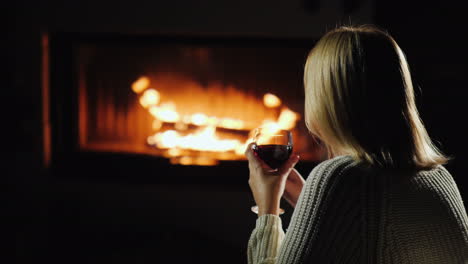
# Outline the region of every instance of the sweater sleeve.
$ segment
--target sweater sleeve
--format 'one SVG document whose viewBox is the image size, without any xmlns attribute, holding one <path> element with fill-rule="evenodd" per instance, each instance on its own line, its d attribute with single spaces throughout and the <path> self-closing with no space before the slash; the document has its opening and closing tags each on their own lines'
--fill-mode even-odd
<svg viewBox="0 0 468 264">
<path fill-rule="evenodd" d="M 248 264 L 271 264 L 276 263 L 276 258 L 282 241 L 284 237 L 284 232 L 282 228 L 282 224 L 281 219 L 279 216 L 268 214 L 259 217 L 256 222 L 256 226 L 251 235 L 248 244 Z"/>
<path fill-rule="evenodd" d="M 343 188 L 335 188 L 339 182 L 338 178 L 349 178 L 340 176 L 350 163 L 351 159 L 341 157 L 323 162 L 314 168 L 304 186 L 293 214 L 284 239 L 282 243 L 275 263 L 280 264 L 319 263 L 331 263 L 333 258 L 338 263 L 359 263 L 355 239 L 359 239 L 357 233 L 359 221 L 355 221 L 357 217 L 355 214 L 356 200 L 354 196 L 348 194 L 349 191 L 355 189 L 349 184 L 340 184 Z M 350 178 L 349 182 L 355 180 Z"/>
<path fill-rule="evenodd" d="M 338 174 L 341 169 L 348 164 L 338 159 L 334 159 L 322 163 L 315 167 L 308 178 L 304 186 L 293 214 L 286 234 L 283 233 L 280 217 L 273 215 L 265 215 L 258 218 L 256 223 L 256 227 L 251 235 L 248 246 L 248 264 L 294 264 L 303 263 L 309 256 L 312 248 L 325 254 L 335 254 L 329 249 L 333 247 L 333 241 L 326 241 L 330 237 L 319 238 L 317 235 L 318 230 L 325 226 L 324 222 L 336 230 L 335 223 L 340 227 L 340 222 L 333 221 L 336 215 L 328 215 L 329 219 L 322 221 L 325 216 L 322 212 L 326 211 L 325 204 L 325 198 L 330 191 L 330 176 Z M 324 249 L 320 244 L 332 245 Z M 346 226 L 343 226 L 343 232 L 349 232 Z M 353 261 L 346 263 L 356 263 Z M 326 228 L 326 232 L 330 229 Z"/>
</svg>

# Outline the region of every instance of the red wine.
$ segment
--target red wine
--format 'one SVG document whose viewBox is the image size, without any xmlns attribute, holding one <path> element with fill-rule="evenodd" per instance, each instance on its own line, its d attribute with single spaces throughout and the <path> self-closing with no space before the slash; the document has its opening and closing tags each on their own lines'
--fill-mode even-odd
<svg viewBox="0 0 468 264">
<path fill-rule="evenodd" d="M 269 166 L 273 169 L 277 169 L 286 162 L 289 158 L 292 152 L 292 146 L 288 145 L 257 145 L 254 149 L 255 153 Z"/>
</svg>

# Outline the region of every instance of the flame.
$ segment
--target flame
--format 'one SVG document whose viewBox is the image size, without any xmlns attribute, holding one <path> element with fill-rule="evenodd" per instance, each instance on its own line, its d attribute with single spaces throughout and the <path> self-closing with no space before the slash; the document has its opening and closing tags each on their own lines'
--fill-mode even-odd
<svg viewBox="0 0 468 264">
<path fill-rule="evenodd" d="M 160 99 L 160 95 L 159 92 L 154 89 L 147 89 L 140 98 L 140 103 L 143 107 L 147 108 L 150 106 L 156 105 L 158 104 Z"/>
<path fill-rule="evenodd" d="M 273 134 L 280 130 L 290 130 L 294 128 L 298 119 L 299 119 L 299 115 L 291 110 L 287 108 L 283 108 L 279 116 L 277 121 L 275 122 L 271 120 L 265 120 L 262 124 L 262 128 L 269 133 Z"/>
<path fill-rule="evenodd" d="M 206 125 L 208 121 L 208 117 L 204 114 L 202 113 L 198 113 L 191 116 L 191 121 L 194 125 L 201 126 Z"/>
<path fill-rule="evenodd" d="M 195 157 L 187 156 L 183 156 L 179 158 L 173 158 L 169 161 L 173 164 L 190 165 L 208 166 L 212 166 L 218 164 L 217 160 L 214 159 L 201 156 Z"/>
<path fill-rule="evenodd" d="M 176 105 L 172 102 L 167 102 L 169 103 L 164 103 L 159 106 L 154 106 L 150 107 L 149 112 L 157 119 L 163 122 L 174 123 L 175 123 L 180 120 L 180 116 L 176 110 Z"/>
<path fill-rule="evenodd" d="M 172 148 L 168 150 L 168 154 L 171 156 L 180 156 L 182 153 L 181 149 L 177 148 Z"/>
<path fill-rule="evenodd" d="M 268 93 L 264 95 L 263 100 L 265 106 L 270 108 L 274 108 L 279 106 L 281 105 L 281 101 L 276 95 L 269 93 Z"/>
<path fill-rule="evenodd" d="M 169 130 L 164 132 L 155 134 L 156 135 L 152 136 L 148 137 L 153 139 L 149 140 L 148 141 L 148 142 L 152 142 L 160 148 L 174 148 L 178 146 L 180 141 L 181 136 L 180 136 L 178 132 L 173 130 Z"/>
<path fill-rule="evenodd" d="M 245 143 L 240 145 L 235 149 L 235 153 L 238 155 L 244 155 L 248 145 L 255 140 L 252 138 L 248 138 Z"/>
<path fill-rule="evenodd" d="M 132 84 L 132 89 L 135 93 L 139 94 L 140 93 L 149 87 L 150 83 L 150 79 L 148 77 L 144 76 L 142 76 Z"/>
<path fill-rule="evenodd" d="M 207 127 L 199 133 L 195 134 L 191 134 L 187 136 L 182 138 L 180 142 L 182 146 L 189 149 L 203 151 L 217 151 L 221 152 L 234 150 L 240 143 L 238 140 L 221 140 L 217 138 L 215 134 L 216 128 L 210 126 Z"/>
<path fill-rule="evenodd" d="M 264 133 L 273 134 L 280 130 L 282 130 L 281 129 L 280 125 L 276 122 L 271 121 L 267 120 L 262 124 L 262 128 L 264 129 Z"/>
<path fill-rule="evenodd" d="M 148 142 L 149 144 L 151 142 L 159 148 L 179 148 L 200 151 L 211 151 L 220 152 L 233 151 L 237 149 L 241 144 L 239 140 L 231 140 L 219 139 L 215 133 L 217 128 L 209 126 L 196 133 L 189 134 L 185 136 L 174 130 L 168 130 L 164 132 L 158 133 L 154 135 L 149 137 Z"/>
<path fill-rule="evenodd" d="M 276 133 L 280 130 L 290 130 L 294 128 L 298 119 L 299 119 L 299 115 L 291 110 L 287 108 L 283 108 L 276 122 L 269 120 L 265 120 L 262 124 L 262 133 L 265 135 L 264 140 L 267 141 L 276 136 L 275 133 Z"/>
<path fill-rule="evenodd" d="M 294 128 L 298 119 L 299 119 L 299 115 L 291 110 L 287 108 L 283 108 L 280 114 L 277 122 L 279 127 L 282 129 L 286 130 L 290 130 Z"/>
<path fill-rule="evenodd" d="M 230 118 L 224 118 L 220 120 L 219 125 L 221 127 L 231 129 L 240 130 L 244 129 L 244 122 L 241 120 L 234 119 Z"/>
<path fill-rule="evenodd" d="M 147 87 L 155 81 L 144 76 L 132 83 L 132 90 L 140 95 L 140 103 L 154 117 L 152 128 L 155 133 L 147 138 L 147 144 L 164 151 L 163 155 L 169 158 L 171 163 L 186 165 L 215 165 L 221 159 L 243 159 L 247 145 L 253 141 L 252 131 L 260 125 L 272 134 L 282 129 L 293 130 L 300 117 L 297 113 L 284 106 L 278 111 L 283 102 L 275 95 L 267 92 L 263 97 L 263 104 L 260 100 L 239 91 L 232 87 L 224 87 L 217 85 L 212 85 L 208 87 L 202 87 L 193 82 L 165 77 L 156 82 L 160 91 L 164 91 L 164 98 L 170 98 L 175 101 L 160 102 L 161 96 L 157 90 Z M 183 94 L 172 87 L 186 87 Z M 168 130 L 166 124 L 170 124 L 173 128 Z M 203 94 L 210 94 L 209 97 L 199 96 Z M 249 131 L 251 136 L 245 136 Z M 273 111 L 266 108 L 275 108 Z"/>
</svg>

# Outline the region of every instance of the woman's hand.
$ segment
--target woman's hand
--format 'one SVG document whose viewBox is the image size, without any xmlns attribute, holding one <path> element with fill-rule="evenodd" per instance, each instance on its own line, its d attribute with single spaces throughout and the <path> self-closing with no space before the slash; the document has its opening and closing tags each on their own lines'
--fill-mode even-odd
<svg viewBox="0 0 468 264">
<path fill-rule="evenodd" d="M 290 172 L 287 178 L 286 183 L 285 190 L 283 196 L 284 200 L 285 199 L 294 209 L 296 205 L 300 194 L 305 183 L 304 179 L 297 170 L 293 168 Z"/>
<path fill-rule="evenodd" d="M 300 158 L 296 155 L 292 155 L 289 159 L 282 167 L 277 170 L 273 170 L 260 159 L 256 155 L 252 148 L 256 144 L 252 143 L 248 145 L 245 153 L 248 159 L 250 175 L 249 180 L 249 185 L 253 194 L 256 203 L 258 207 L 258 216 L 266 214 L 272 214 L 279 215 L 280 207 L 280 200 L 285 190 L 286 181 L 293 168 Z"/>
</svg>

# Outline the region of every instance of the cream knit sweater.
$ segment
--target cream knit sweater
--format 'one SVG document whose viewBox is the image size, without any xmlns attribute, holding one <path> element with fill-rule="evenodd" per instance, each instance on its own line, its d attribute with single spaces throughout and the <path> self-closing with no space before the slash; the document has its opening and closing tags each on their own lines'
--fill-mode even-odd
<svg viewBox="0 0 468 264">
<path fill-rule="evenodd" d="M 468 263 L 468 218 L 458 189 L 449 172 L 442 165 L 431 170 L 408 173 L 395 173 L 372 169 L 366 169 L 356 163 L 348 156 L 340 156 L 321 163 L 313 170 L 307 180 L 299 199 L 286 234 L 283 231 L 280 217 L 273 215 L 264 215 L 258 218 L 248 244 L 248 264 L 267 263 L 377 263 L 412 264 L 459 264 Z"/>
</svg>

